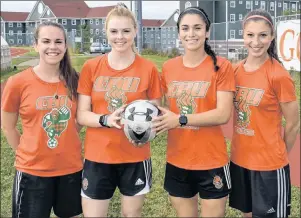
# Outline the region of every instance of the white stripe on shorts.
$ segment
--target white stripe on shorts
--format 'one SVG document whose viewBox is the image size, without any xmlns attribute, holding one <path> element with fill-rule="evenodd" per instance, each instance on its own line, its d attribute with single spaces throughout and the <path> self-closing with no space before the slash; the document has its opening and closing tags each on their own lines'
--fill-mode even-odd
<svg viewBox="0 0 301 218">
<path fill-rule="evenodd" d="M 287 215 L 287 210 L 286 212 L 288 201 L 288 194 L 286 177 L 284 168 L 282 168 L 277 170 L 277 179 L 278 187 L 277 185 L 278 190 L 277 211 L 277 217 L 286 217 Z"/>
<path fill-rule="evenodd" d="M 139 192 L 136 194 L 135 195 L 135 196 L 140 195 L 142 195 L 148 193 L 150 191 L 151 183 L 152 183 L 151 178 L 152 169 L 151 162 L 150 158 L 148 159 L 143 161 L 144 170 L 146 179 L 145 183 L 145 187 Z"/>
<path fill-rule="evenodd" d="M 231 189 L 231 180 L 229 167 L 229 163 L 227 164 L 223 167 L 225 176 L 228 189 Z"/>
</svg>

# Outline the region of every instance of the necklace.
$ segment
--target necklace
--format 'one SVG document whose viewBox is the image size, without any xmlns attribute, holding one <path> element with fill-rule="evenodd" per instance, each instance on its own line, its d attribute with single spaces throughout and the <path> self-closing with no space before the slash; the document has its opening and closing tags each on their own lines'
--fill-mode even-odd
<svg viewBox="0 0 301 218">
<path fill-rule="evenodd" d="M 60 82 L 58 82 L 56 89 L 56 91 L 53 96 L 55 99 L 58 99 L 58 89 Z"/>
</svg>

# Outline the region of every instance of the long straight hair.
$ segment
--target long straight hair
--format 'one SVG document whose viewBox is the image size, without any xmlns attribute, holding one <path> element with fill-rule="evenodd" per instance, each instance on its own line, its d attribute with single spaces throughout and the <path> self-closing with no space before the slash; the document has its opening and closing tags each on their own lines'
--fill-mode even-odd
<svg viewBox="0 0 301 218">
<path fill-rule="evenodd" d="M 69 53 L 67 45 L 67 39 L 65 31 L 62 25 L 53 22 L 47 21 L 40 24 L 39 25 L 36 29 L 34 35 L 35 43 L 38 44 L 39 34 L 41 28 L 46 27 L 55 27 L 59 29 L 63 32 L 65 44 L 67 48 L 63 58 L 60 62 L 59 68 L 60 78 L 61 76 L 64 80 L 68 89 L 69 94 L 68 94 L 70 99 L 75 98 L 76 100 L 78 95 L 77 93 L 77 89 L 79 77 L 78 73 L 77 73 L 73 67 L 72 67 Z"/>
</svg>

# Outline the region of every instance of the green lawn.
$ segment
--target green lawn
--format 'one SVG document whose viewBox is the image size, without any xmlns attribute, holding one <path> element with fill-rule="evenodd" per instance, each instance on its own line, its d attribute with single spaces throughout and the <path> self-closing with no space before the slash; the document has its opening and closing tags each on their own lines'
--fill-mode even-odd
<svg viewBox="0 0 301 218">
<path fill-rule="evenodd" d="M 175 217 L 176 215 L 174 210 L 171 205 L 166 192 L 164 191 L 163 186 L 165 166 L 166 146 L 166 134 L 163 134 L 155 139 L 151 144 L 152 150 L 153 176 L 153 186 L 151 192 L 147 195 L 144 207 L 143 208 L 143 217 Z M 1 129 L 1 212 L 0 217 L 7 217 L 11 216 L 11 201 L 12 185 L 14 174 L 14 169 L 13 164 L 14 158 L 14 154 L 11 149 L 10 149 Z M 292 194 L 292 213 L 291 217 L 300 217 L 300 188 L 293 187 Z M 120 216 L 120 201 L 119 197 L 120 195 L 117 190 L 110 204 L 109 217 L 115 217 Z M 73 66 L 80 72 L 82 65 L 87 58 L 83 57 L 72 59 Z M 160 70 L 163 62 L 168 59 L 155 56 L 145 56 L 149 59 L 156 63 L 156 64 Z M 226 217 L 238 217 L 242 215 L 236 210 L 227 207 Z M 296 87 L 299 99 L 300 99 L 300 85 Z M 85 130 L 84 128 L 80 134 L 82 140 L 84 138 Z M 230 144 L 228 140 L 228 152 Z M 296 80 L 300 79 L 300 74 Z M 18 126 L 20 129 L 20 122 Z"/>
</svg>

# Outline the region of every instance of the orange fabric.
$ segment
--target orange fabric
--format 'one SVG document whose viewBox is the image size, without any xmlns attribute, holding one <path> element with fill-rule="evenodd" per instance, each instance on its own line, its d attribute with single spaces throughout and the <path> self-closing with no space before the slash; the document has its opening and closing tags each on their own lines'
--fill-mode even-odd
<svg viewBox="0 0 301 218">
<path fill-rule="evenodd" d="M 154 64 L 137 55 L 133 64 L 123 70 L 115 70 L 110 67 L 108 63 L 107 54 L 87 61 L 84 65 L 79 80 L 78 92 L 83 95 L 91 96 L 92 106 L 92 112 L 99 114 L 110 114 L 124 104 L 127 104 L 135 100 L 142 99 L 157 99 L 162 97 L 159 74 Z M 125 136 L 123 129 L 109 128 L 94 128 L 88 127 L 86 132 L 85 147 L 85 158 L 91 161 L 103 163 L 119 163 L 138 162 L 150 158 L 150 150 L 149 143 L 140 148 L 134 147 Z"/>
<path fill-rule="evenodd" d="M 235 111 L 234 116 L 234 133 L 232 143 L 231 160 L 238 165 L 251 170 L 273 170 L 278 169 L 288 164 L 288 158 L 285 144 L 281 136 L 281 130 L 282 116 L 280 102 L 286 102 L 295 101 L 296 97 L 294 83 L 289 74 L 275 59 L 272 62 L 269 58 L 258 70 L 251 72 L 245 72 L 242 62 L 238 67 L 235 72 L 236 88 L 236 92 L 234 100 Z"/>
<path fill-rule="evenodd" d="M 198 67 L 192 68 L 188 68 L 183 65 L 183 57 L 178 57 L 170 60 L 165 63 L 163 67 L 162 78 L 162 87 L 167 96 L 169 102 L 170 110 L 177 114 L 183 113 L 187 114 L 200 113 L 215 109 L 217 102 L 216 95 L 217 91 L 235 91 L 234 79 L 234 75 L 231 63 L 223 58 L 217 57 L 220 68 L 218 72 L 214 72 L 213 61 L 209 55 Z M 167 162 L 181 168 L 193 170 L 206 170 L 221 167 L 227 164 L 228 158 L 224 137 L 220 126 L 202 127 L 191 127 L 188 126 L 169 130 L 168 137 Z"/>
<path fill-rule="evenodd" d="M 18 112 L 22 122 L 23 133 L 21 136 L 20 143 L 17 148 L 16 153 L 15 166 L 17 170 L 38 176 L 47 177 L 65 175 L 80 171 L 82 168 L 83 163 L 81 155 L 81 142 L 76 127 L 75 119 L 77 106 L 76 101 L 71 101 L 68 97 L 67 87 L 65 88 L 63 82 L 57 83 L 48 83 L 38 78 L 31 68 L 30 68 L 9 78 L 4 89 L 2 97 L 2 110 L 8 112 Z M 59 98 L 55 100 L 54 95 L 57 89 Z"/>
</svg>

